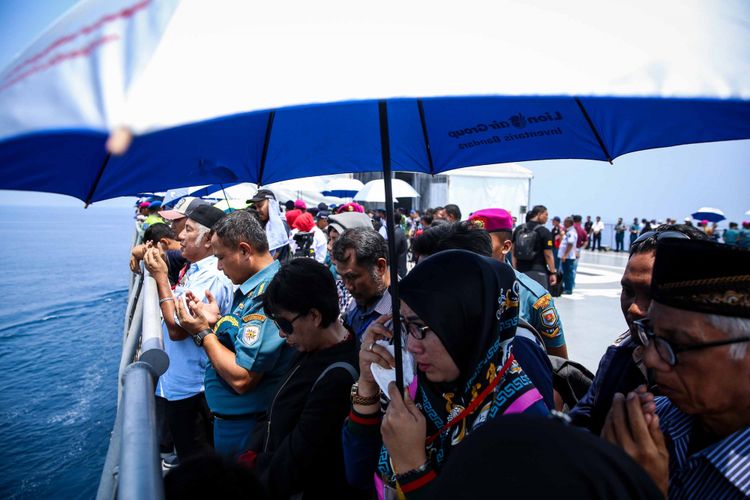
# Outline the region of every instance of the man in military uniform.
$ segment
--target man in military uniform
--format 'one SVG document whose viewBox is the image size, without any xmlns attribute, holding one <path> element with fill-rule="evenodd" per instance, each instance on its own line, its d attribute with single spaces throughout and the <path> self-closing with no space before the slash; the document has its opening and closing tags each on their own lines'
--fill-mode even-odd
<svg viewBox="0 0 750 500">
<path fill-rule="evenodd" d="M 568 354 L 562 324 L 553 299 L 547 290 L 535 280 L 526 274 L 515 270 L 516 277 L 520 285 L 520 316 L 533 326 L 543 337 L 548 354 L 568 359 Z M 489 208 L 474 212 L 469 219 L 471 223 L 487 231 L 492 239 L 492 257 L 502 262 L 506 262 L 506 255 L 512 251 L 512 218 L 509 212 L 500 208 Z"/>
<path fill-rule="evenodd" d="M 231 314 L 220 317 L 211 296 L 207 294 L 209 304 L 202 304 L 198 297 L 191 297 L 188 306 L 190 313 L 178 302 L 178 315 L 183 326 L 193 334 L 194 341 L 205 349 L 209 359 L 205 380 L 205 395 L 214 417 L 214 448 L 222 455 L 235 457 L 246 450 L 248 439 L 256 423 L 263 417 L 282 378 L 287 372 L 294 350 L 289 348 L 281 337 L 275 323 L 268 319 L 262 307 L 263 292 L 280 267 L 270 254 L 265 233 L 256 218 L 246 211 L 237 211 L 228 215 L 213 227 L 212 245 L 219 267 L 235 285 L 240 285 L 235 295 Z"/>
</svg>

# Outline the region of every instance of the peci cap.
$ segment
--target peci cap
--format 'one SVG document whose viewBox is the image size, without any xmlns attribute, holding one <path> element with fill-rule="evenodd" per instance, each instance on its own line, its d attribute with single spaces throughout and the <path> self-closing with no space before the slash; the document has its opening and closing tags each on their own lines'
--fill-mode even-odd
<svg viewBox="0 0 750 500">
<path fill-rule="evenodd" d="M 169 220 L 176 220 L 190 215 L 191 212 L 197 207 L 201 205 L 209 205 L 209 203 L 199 198 L 191 197 L 184 197 L 178 201 L 172 209 L 160 211 L 159 214 L 162 218 Z"/>
<path fill-rule="evenodd" d="M 750 250 L 706 240 L 669 239 L 660 240 L 657 245 L 651 287 L 653 300 L 659 303 L 680 309 L 726 316 L 750 318 Z"/>
<path fill-rule="evenodd" d="M 513 229 L 513 223 L 511 214 L 507 210 L 499 208 L 487 208 L 472 213 L 468 220 L 473 224 L 489 232 L 506 231 L 511 232 Z"/>
<path fill-rule="evenodd" d="M 187 215 L 188 218 L 210 229 L 220 220 L 225 216 L 225 213 L 220 209 L 207 204 L 203 204 L 198 206 Z"/>
<path fill-rule="evenodd" d="M 259 189 L 256 193 L 251 199 L 247 200 L 247 203 L 256 203 L 265 200 L 271 200 L 271 199 L 275 200 L 276 198 L 273 192 L 269 189 Z"/>
</svg>

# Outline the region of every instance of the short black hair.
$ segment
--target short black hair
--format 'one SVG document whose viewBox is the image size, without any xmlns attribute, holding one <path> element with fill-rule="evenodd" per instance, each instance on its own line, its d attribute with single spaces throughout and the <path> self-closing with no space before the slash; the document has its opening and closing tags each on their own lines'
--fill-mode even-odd
<svg viewBox="0 0 750 500">
<path fill-rule="evenodd" d="M 352 228 L 347 230 L 338 238 L 334 244 L 332 254 L 333 259 L 342 262 L 346 260 L 346 254 L 349 249 L 353 249 L 355 254 L 356 263 L 369 269 L 373 269 L 377 262 L 381 258 L 388 260 L 386 240 L 375 230 L 367 228 Z"/>
<path fill-rule="evenodd" d="M 142 239 L 143 243 L 150 242 L 155 245 L 163 238 L 176 239 L 175 233 L 170 226 L 164 223 L 156 223 L 149 226 L 145 231 Z"/>
<path fill-rule="evenodd" d="M 339 315 L 338 294 L 334 278 L 330 270 L 324 265 L 312 259 L 302 258 L 292 260 L 281 267 L 269 284 L 263 296 L 263 308 L 269 316 L 274 317 L 281 309 L 297 314 L 306 314 L 312 309 L 318 310 L 322 316 L 321 327 L 325 328 L 335 321 Z"/>
<path fill-rule="evenodd" d="M 630 247 L 629 252 L 630 256 L 651 251 L 655 251 L 658 243 L 659 234 L 669 231 L 674 232 L 678 232 L 686 235 L 690 240 L 708 240 L 711 238 L 700 230 L 692 226 L 684 224 L 663 224 L 652 230 L 654 234 L 641 241 L 635 243 Z"/>
<path fill-rule="evenodd" d="M 461 211 L 460 210 L 458 206 L 454 204 L 447 204 L 444 208 L 446 214 L 451 216 L 457 220 L 455 221 L 460 221 L 462 217 Z"/>
<path fill-rule="evenodd" d="M 397 226 L 401 224 L 403 215 L 401 213 L 397 212 L 395 212 L 394 215 L 394 222 Z"/>
<path fill-rule="evenodd" d="M 429 256 L 444 250 L 455 249 L 465 250 L 488 257 L 492 257 L 492 242 L 489 233 L 483 229 L 468 221 L 452 222 L 429 227 L 418 237 L 414 240 L 413 251 L 419 256 Z"/>
<path fill-rule="evenodd" d="M 212 231 L 226 245 L 232 248 L 237 248 L 240 242 L 243 241 L 251 245 L 254 250 L 262 253 L 268 251 L 269 247 L 265 231 L 255 215 L 245 210 L 237 210 L 227 215 L 220 220 L 213 226 Z"/>
<path fill-rule="evenodd" d="M 580 223 L 582 220 L 582 216 L 580 215 L 573 215 L 572 218 L 573 222 L 576 223 Z"/>
<path fill-rule="evenodd" d="M 546 207 L 542 205 L 535 205 L 528 214 L 527 217 L 527 221 L 533 218 L 546 211 L 548 211 Z"/>
<path fill-rule="evenodd" d="M 293 200 L 287 200 L 284 205 L 286 210 L 289 211 L 294 209 L 295 208 Z"/>
<path fill-rule="evenodd" d="M 433 220 L 434 220 L 432 215 L 426 212 L 420 217 L 420 221 L 424 221 L 427 224 L 432 224 Z"/>
</svg>

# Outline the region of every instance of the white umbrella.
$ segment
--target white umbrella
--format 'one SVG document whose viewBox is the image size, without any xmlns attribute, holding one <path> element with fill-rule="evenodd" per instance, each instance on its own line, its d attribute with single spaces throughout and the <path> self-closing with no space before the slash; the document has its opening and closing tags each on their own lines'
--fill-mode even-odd
<svg viewBox="0 0 750 500">
<path fill-rule="evenodd" d="M 386 202 L 384 181 L 381 179 L 368 182 L 354 197 L 355 200 L 370 202 Z M 413 189 L 414 188 L 404 181 L 399 179 L 393 179 L 392 184 L 394 202 L 399 198 L 413 198 L 420 197 L 419 193 Z"/>
<path fill-rule="evenodd" d="M 697 220 L 706 220 L 710 222 L 719 222 L 727 218 L 721 209 L 710 207 L 701 207 L 699 210 L 691 214 L 692 217 Z"/>
<path fill-rule="evenodd" d="M 324 191 L 350 191 L 359 192 L 366 185 L 359 180 L 352 178 L 336 178 L 329 181 L 325 186 Z"/>
</svg>

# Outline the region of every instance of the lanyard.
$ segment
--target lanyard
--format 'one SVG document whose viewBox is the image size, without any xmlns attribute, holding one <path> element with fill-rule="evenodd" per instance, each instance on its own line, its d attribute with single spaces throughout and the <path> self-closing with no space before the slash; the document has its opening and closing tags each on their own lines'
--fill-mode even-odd
<svg viewBox="0 0 750 500">
<path fill-rule="evenodd" d="M 501 369 L 496 375 L 495 379 L 476 397 L 472 401 L 465 409 L 461 411 L 457 417 L 447 423 L 439 430 L 434 434 L 430 436 L 426 439 L 426 445 L 428 445 L 435 441 L 441 434 L 460 422 L 474 412 L 477 408 L 495 388 L 510 367 L 514 360 L 513 354 L 511 354 L 506 362 Z"/>
</svg>

